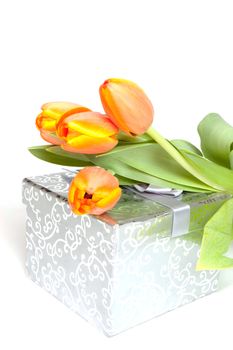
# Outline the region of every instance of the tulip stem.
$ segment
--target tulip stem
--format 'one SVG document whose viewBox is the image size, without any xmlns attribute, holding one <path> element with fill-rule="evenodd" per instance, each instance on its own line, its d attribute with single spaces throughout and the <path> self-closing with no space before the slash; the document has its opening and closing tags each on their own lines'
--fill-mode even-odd
<svg viewBox="0 0 233 350">
<path fill-rule="evenodd" d="M 191 165 L 179 151 L 175 146 L 174 146 L 166 139 L 156 130 L 152 127 L 150 127 L 147 131 L 146 133 L 156 142 L 175 160 L 187 171 L 201 181 L 207 184 L 217 190 L 222 190 L 222 188 L 221 188 L 204 176 L 193 166 Z"/>
</svg>

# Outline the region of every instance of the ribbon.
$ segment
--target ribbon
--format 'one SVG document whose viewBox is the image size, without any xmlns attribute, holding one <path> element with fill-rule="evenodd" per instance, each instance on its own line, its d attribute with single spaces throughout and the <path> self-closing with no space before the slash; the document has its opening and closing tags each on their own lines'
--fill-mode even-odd
<svg viewBox="0 0 233 350">
<path fill-rule="evenodd" d="M 181 201 L 182 196 L 181 195 L 183 191 L 169 188 L 162 188 L 147 184 L 139 184 L 132 186 L 124 186 L 124 187 L 142 197 L 160 204 L 170 209 L 172 213 L 172 217 L 171 236 L 176 237 L 186 234 L 189 230 L 190 218 L 190 205 Z M 73 178 L 66 175 L 62 173 L 62 177 L 70 184 Z M 77 174 L 77 172 L 68 169 L 64 169 L 64 170 L 72 173 Z"/>
<path fill-rule="evenodd" d="M 181 195 L 183 191 L 174 189 L 157 187 L 150 185 L 144 185 L 125 186 L 126 188 L 144 198 L 151 200 L 167 207 L 172 211 L 172 218 L 171 237 L 177 237 L 188 233 L 189 229 L 190 219 L 190 205 L 181 201 Z"/>
</svg>

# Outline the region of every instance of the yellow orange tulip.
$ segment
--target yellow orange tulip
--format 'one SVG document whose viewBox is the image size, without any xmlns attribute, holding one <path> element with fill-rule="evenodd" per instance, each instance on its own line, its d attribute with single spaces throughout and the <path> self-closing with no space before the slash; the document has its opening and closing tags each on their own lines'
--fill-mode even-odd
<svg viewBox="0 0 233 350">
<path fill-rule="evenodd" d="M 88 154 L 94 154 L 103 153 L 108 151 L 115 147 L 118 142 L 116 138 L 116 134 L 118 133 L 118 129 L 111 121 L 107 116 L 96 112 L 89 111 L 87 112 L 83 112 L 71 114 L 64 114 L 59 120 L 56 128 L 57 132 L 57 136 L 65 141 L 61 146 L 65 150 L 72 152 Z"/>
<path fill-rule="evenodd" d="M 94 167 L 87 167 L 79 171 L 73 180 L 69 188 L 68 201 L 73 212 L 78 215 L 87 214 L 100 215 L 114 207 L 120 198 L 121 194 L 121 188 L 119 187 L 119 183 L 116 177 L 115 177 L 103 168 L 92 166 Z"/>
<path fill-rule="evenodd" d="M 103 107 L 106 113 L 110 118 L 120 129 L 128 134 L 135 135 L 143 134 L 150 126 L 153 120 L 153 115 L 154 113 L 152 104 L 142 89 L 137 85 L 129 80 L 112 78 L 105 81 L 100 87 L 99 91 Z"/>
<path fill-rule="evenodd" d="M 36 125 L 40 132 L 43 139 L 53 144 L 57 144 L 58 145 L 64 143 L 64 141 L 59 139 L 55 134 L 57 122 L 61 116 L 65 114 L 68 115 L 80 112 L 89 111 L 89 109 L 80 105 L 68 102 L 50 102 L 42 105 L 42 112 L 37 116 L 36 121 Z"/>
</svg>

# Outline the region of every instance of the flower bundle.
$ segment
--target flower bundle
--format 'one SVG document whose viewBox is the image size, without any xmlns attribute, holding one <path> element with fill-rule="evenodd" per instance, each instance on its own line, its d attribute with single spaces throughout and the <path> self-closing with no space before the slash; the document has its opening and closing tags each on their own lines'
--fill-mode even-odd
<svg viewBox="0 0 233 350">
<path fill-rule="evenodd" d="M 226 192 L 233 195 L 233 128 L 228 124 L 217 114 L 209 114 L 199 123 L 198 130 L 201 141 L 201 151 L 186 140 L 166 140 L 152 125 L 154 116 L 153 105 L 143 90 L 136 84 L 125 79 L 107 79 L 98 89 L 105 114 L 93 111 L 86 107 L 77 104 L 65 102 L 52 102 L 44 104 L 41 111 L 36 120 L 36 125 L 40 132 L 42 138 L 51 144 L 29 148 L 30 152 L 38 158 L 52 163 L 83 168 L 76 176 L 71 184 L 68 199 L 74 213 L 99 215 L 112 208 L 117 202 L 121 195 L 120 185 L 131 185 L 141 183 L 151 184 L 160 187 L 168 187 L 191 192 Z M 233 260 L 225 255 L 233 239 L 233 199 L 228 199 L 205 225 L 202 240 L 201 252 L 197 267 L 199 269 L 220 269 L 233 267 Z"/>
</svg>

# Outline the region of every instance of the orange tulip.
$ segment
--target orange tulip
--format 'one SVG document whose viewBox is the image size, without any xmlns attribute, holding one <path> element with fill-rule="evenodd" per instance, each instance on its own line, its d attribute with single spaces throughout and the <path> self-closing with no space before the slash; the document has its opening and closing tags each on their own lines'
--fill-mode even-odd
<svg viewBox="0 0 233 350">
<path fill-rule="evenodd" d="M 111 121 L 107 116 L 96 112 L 89 111 L 87 112 L 83 112 L 71 114 L 64 114 L 59 120 L 56 127 L 57 131 L 57 136 L 65 141 L 61 146 L 65 150 L 72 152 L 88 154 L 94 154 L 103 153 L 108 151 L 115 147 L 118 142 L 116 136 L 118 129 Z"/>
<path fill-rule="evenodd" d="M 120 198 L 121 194 L 121 190 L 117 178 L 104 169 L 96 166 L 91 167 L 87 167 L 79 171 L 79 172 L 75 177 L 72 182 L 69 189 L 68 200 L 72 210 L 74 213 L 79 215 L 86 214 L 100 215 L 108 210 L 113 208 Z"/>
<path fill-rule="evenodd" d="M 112 78 L 105 81 L 100 87 L 99 91 L 103 107 L 106 113 L 110 118 L 120 129 L 128 134 L 135 135 L 143 134 L 150 126 L 153 120 L 153 113 L 154 113 L 152 104 L 142 89 L 137 85 L 129 80 Z"/>
<path fill-rule="evenodd" d="M 42 112 L 37 116 L 36 121 L 36 127 L 40 130 L 41 136 L 44 140 L 57 145 L 64 143 L 64 141 L 59 139 L 55 134 L 56 130 L 56 126 L 57 122 L 61 116 L 65 113 L 68 115 L 74 113 L 80 112 L 89 111 L 89 109 L 80 105 L 68 102 L 50 102 L 42 105 Z"/>
</svg>

